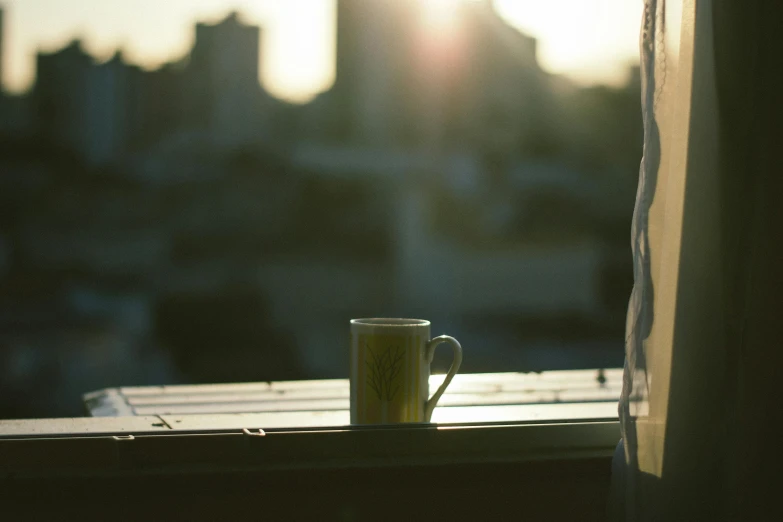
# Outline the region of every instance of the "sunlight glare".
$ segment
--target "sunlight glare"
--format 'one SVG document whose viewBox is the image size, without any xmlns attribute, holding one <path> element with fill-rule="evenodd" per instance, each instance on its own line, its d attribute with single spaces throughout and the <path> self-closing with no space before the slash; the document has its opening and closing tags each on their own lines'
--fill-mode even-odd
<svg viewBox="0 0 783 522">
<path fill-rule="evenodd" d="M 420 0 L 422 13 L 423 22 L 428 30 L 440 32 L 453 30 L 457 22 L 459 5 L 462 0 Z"/>
<path fill-rule="evenodd" d="M 5 14 L 5 87 L 18 94 L 32 86 L 35 73 L 35 53 L 39 49 L 50 51 L 60 48 L 76 36 L 82 37 L 88 50 L 105 58 L 121 47 L 128 59 L 148 69 L 185 55 L 193 42 L 193 26 L 197 21 L 216 22 L 233 10 L 241 10 L 247 22 L 263 26 L 262 76 L 268 91 L 289 101 L 304 102 L 328 88 L 334 80 L 336 0 L 87 0 L 1 0 Z M 551 73 L 563 73 L 587 83 L 598 82 L 614 83 L 624 80 L 628 62 L 638 62 L 638 34 L 643 4 L 642 0 L 494 0 L 495 9 L 510 23 L 539 40 L 538 55 L 542 67 Z M 387 0 L 395 2 L 415 2 L 419 4 L 419 17 L 426 33 L 424 49 L 439 56 L 459 54 L 461 34 L 461 9 L 467 4 L 486 0 Z"/>
<path fill-rule="evenodd" d="M 334 82 L 333 64 L 335 59 L 335 49 L 333 45 L 324 45 L 324 42 L 333 42 L 336 36 L 336 2 L 319 0 L 288 0 L 284 2 L 275 2 L 272 6 L 265 25 L 264 43 L 266 47 L 266 54 L 262 64 L 262 74 L 266 88 L 275 96 L 296 103 L 305 103 Z"/>
<path fill-rule="evenodd" d="M 626 78 L 628 64 L 638 61 L 638 34 L 643 2 L 622 0 L 495 0 L 494 5 L 499 14 L 510 23 L 539 40 L 539 60 L 543 68 L 555 74 L 565 73 L 578 82 L 588 84 L 598 81 L 614 84 L 622 84 Z"/>
</svg>

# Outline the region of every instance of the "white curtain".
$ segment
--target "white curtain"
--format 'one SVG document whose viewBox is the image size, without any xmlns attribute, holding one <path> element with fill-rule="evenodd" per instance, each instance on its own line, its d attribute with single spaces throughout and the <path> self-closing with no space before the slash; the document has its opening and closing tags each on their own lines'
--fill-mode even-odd
<svg viewBox="0 0 783 522">
<path fill-rule="evenodd" d="M 635 284 L 628 308 L 625 380 L 620 409 L 625 461 L 613 485 L 622 493 L 611 501 L 615 517 L 627 520 L 766 520 L 778 492 L 773 477 L 782 484 L 779 454 L 783 437 L 777 431 L 782 410 L 783 342 L 776 326 L 783 321 L 783 187 L 783 114 L 781 110 L 783 57 L 783 1 L 646 0 L 641 39 L 642 89 L 645 141 L 632 233 Z"/>
</svg>

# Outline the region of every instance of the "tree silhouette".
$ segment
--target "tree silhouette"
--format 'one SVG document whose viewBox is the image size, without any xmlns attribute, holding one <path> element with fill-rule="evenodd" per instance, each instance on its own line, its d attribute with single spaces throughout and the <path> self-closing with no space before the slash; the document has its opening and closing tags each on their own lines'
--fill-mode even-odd
<svg viewBox="0 0 783 522">
<path fill-rule="evenodd" d="M 369 350 L 371 360 L 366 361 L 369 377 L 369 385 L 375 392 L 379 400 L 383 403 L 387 403 L 391 402 L 399 391 L 400 386 L 394 384 L 396 378 L 399 374 L 401 370 L 405 351 L 398 346 L 390 346 L 383 350 Z"/>
</svg>

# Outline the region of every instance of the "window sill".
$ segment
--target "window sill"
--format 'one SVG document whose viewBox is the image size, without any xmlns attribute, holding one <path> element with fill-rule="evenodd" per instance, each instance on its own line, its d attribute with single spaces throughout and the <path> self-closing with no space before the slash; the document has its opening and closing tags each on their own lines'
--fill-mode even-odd
<svg viewBox="0 0 783 522">
<path fill-rule="evenodd" d="M 137 421 L 152 422 L 158 419 L 87 419 L 79 436 L 65 433 L 75 426 L 72 421 L 31 421 L 37 431 L 32 438 L 0 437 L 0 488 L 4 493 L 4 513 L 23 513 L 18 519 L 79 518 L 116 518 L 132 520 L 226 520 L 232 517 L 278 520 L 508 520 L 521 517 L 529 522 L 603 521 L 609 490 L 611 457 L 619 437 L 618 421 L 465 425 L 436 425 L 270 430 L 263 435 L 233 430 L 191 432 L 154 426 L 148 432 L 128 435 Z M 213 415 L 200 419 L 208 424 L 221 421 Z M 112 429 L 127 428 L 123 431 L 104 432 L 112 420 Z"/>
<path fill-rule="evenodd" d="M 288 429 L 255 430 L 231 429 L 170 429 L 156 417 L 128 417 L 17 421 L 0 421 L 0 475 L 84 475 L 125 473 L 144 470 L 162 473 L 187 471 L 244 470 L 262 471 L 308 469 L 384 468 L 406 466 L 461 465 L 523 462 L 552 459 L 610 458 L 620 437 L 619 422 L 610 419 L 579 422 L 537 423 L 434 424 Z M 193 416 L 191 426 L 225 426 L 228 420 L 222 415 Z"/>
</svg>

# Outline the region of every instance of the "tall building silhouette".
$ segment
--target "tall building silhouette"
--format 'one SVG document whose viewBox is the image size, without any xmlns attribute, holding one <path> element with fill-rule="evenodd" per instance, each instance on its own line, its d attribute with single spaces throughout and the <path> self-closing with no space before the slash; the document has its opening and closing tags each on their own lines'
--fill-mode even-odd
<svg viewBox="0 0 783 522">
<path fill-rule="evenodd" d="M 183 129 L 185 122 L 185 102 L 183 92 L 186 92 L 184 75 L 185 59 L 176 62 L 168 63 L 152 71 L 144 71 L 135 67 L 131 73 L 132 89 L 131 112 L 131 145 L 134 149 L 143 151 L 160 144 Z"/>
<path fill-rule="evenodd" d="M 449 125 L 451 131 L 461 143 L 471 145 L 489 154 L 506 154 L 521 146 L 535 130 L 536 125 L 545 118 L 546 97 L 550 90 L 547 77 L 542 71 L 537 61 L 537 41 L 511 26 L 497 14 L 490 0 L 470 6 L 464 29 L 466 33 L 466 46 L 469 50 L 469 61 L 455 75 L 445 81 L 449 83 L 440 89 L 451 94 L 450 105 L 446 110 L 450 118 Z"/>
<path fill-rule="evenodd" d="M 98 63 L 84 50 L 80 41 L 76 40 L 63 49 L 50 53 L 38 53 L 37 58 L 37 76 L 32 97 L 34 116 L 38 134 L 61 147 L 69 150 L 88 163 L 94 165 L 105 165 L 118 161 L 128 150 L 131 137 L 133 86 L 131 75 L 134 69 L 124 62 L 120 52 L 104 63 Z"/>
<path fill-rule="evenodd" d="M 219 149 L 231 149 L 256 143 L 264 138 L 270 100 L 259 83 L 260 28 L 242 23 L 236 13 L 215 25 L 197 24 L 194 46 L 184 58 L 148 72 L 125 62 L 120 52 L 107 61 L 100 63 L 87 54 L 78 39 L 56 52 L 37 54 L 37 78 L 32 94 L 33 116 L 38 134 L 54 144 L 71 151 L 92 165 L 118 164 L 125 155 L 160 148 L 187 154 L 206 145 Z"/>
<path fill-rule="evenodd" d="M 93 59 L 83 49 L 80 40 L 75 40 L 61 50 L 50 53 L 38 53 L 36 61 L 36 82 L 33 93 L 34 117 L 40 134 L 51 141 L 80 155 L 86 153 L 88 134 L 87 124 L 89 99 L 87 95 L 90 69 L 93 65 Z"/>
<path fill-rule="evenodd" d="M 109 61 L 91 66 L 88 72 L 86 98 L 86 117 L 85 126 L 86 138 L 84 154 L 89 163 L 97 165 L 109 164 L 121 158 L 128 150 L 131 137 L 133 111 L 131 105 L 134 93 L 131 78 L 133 68 L 126 63 L 121 52 L 117 52 Z"/>
<path fill-rule="evenodd" d="M 417 0 L 337 0 L 337 50 L 335 83 L 325 100 L 330 108 L 330 135 L 343 142 L 366 146 L 492 147 L 495 142 L 508 149 L 513 146 L 512 142 L 523 139 L 534 118 L 543 76 L 536 60 L 536 41 L 508 25 L 496 12 L 491 1 L 456 3 L 448 25 L 437 27 L 423 3 Z"/>
<path fill-rule="evenodd" d="M 381 145 L 399 141 L 403 132 L 406 115 L 406 97 L 410 96 L 410 65 L 415 51 L 412 47 L 415 24 L 415 2 L 408 0 L 337 0 L 337 47 L 335 83 L 330 93 L 334 134 L 340 139 L 372 145 Z"/>
<path fill-rule="evenodd" d="M 237 13 L 233 13 L 224 20 L 214 25 L 199 23 L 196 27 L 195 43 L 185 70 L 185 88 L 183 94 L 185 98 L 185 127 L 203 130 L 215 145 L 229 148 L 254 142 L 262 136 L 263 124 L 264 94 L 259 81 L 259 66 L 261 31 L 260 27 L 243 24 Z"/>
</svg>

